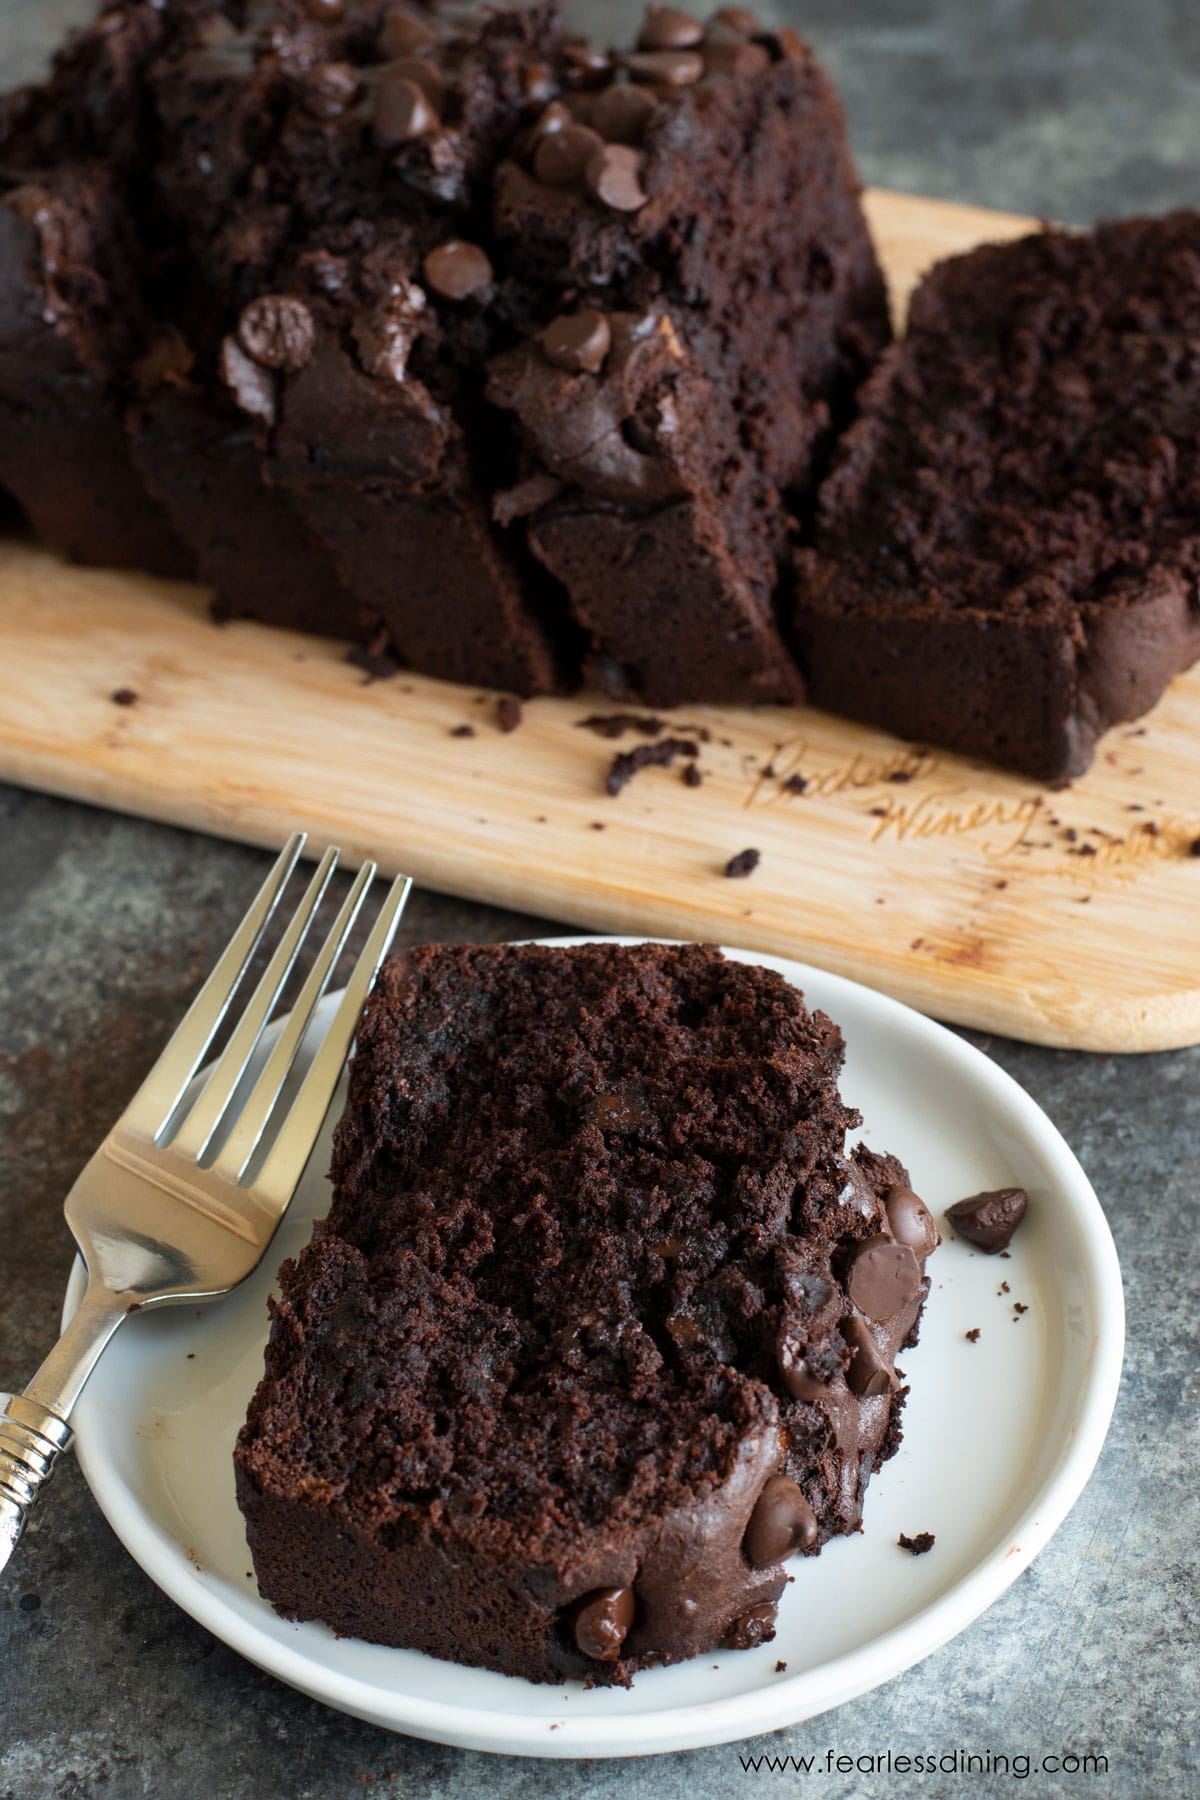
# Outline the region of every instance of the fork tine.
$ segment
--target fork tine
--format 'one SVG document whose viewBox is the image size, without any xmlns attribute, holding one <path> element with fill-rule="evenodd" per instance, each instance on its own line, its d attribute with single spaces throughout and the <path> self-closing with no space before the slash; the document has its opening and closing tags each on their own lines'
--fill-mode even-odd
<svg viewBox="0 0 1200 1800">
<path fill-rule="evenodd" d="M 328 934 L 263 1069 L 214 1166 L 216 1174 L 232 1182 L 239 1181 L 265 1129 L 302 1042 L 314 1009 L 324 992 L 338 958 L 376 872 L 376 865 L 369 861 L 361 867 Z"/>
<path fill-rule="evenodd" d="M 127 1107 L 121 1123 L 143 1136 L 155 1139 L 167 1123 L 214 1036 L 306 842 L 306 834 L 300 831 L 289 838 L 236 931 L 176 1030 Z"/>
<path fill-rule="evenodd" d="M 283 1208 L 296 1188 L 320 1130 L 349 1051 L 359 1018 L 380 966 L 389 949 L 412 888 L 412 879 L 404 875 L 394 880 L 369 937 L 355 965 L 340 1004 L 254 1182 L 252 1191 L 267 1203 Z"/>
<path fill-rule="evenodd" d="M 295 961 L 338 860 L 338 848 L 327 848 L 267 967 L 237 1023 L 202 1092 L 171 1141 L 172 1149 L 199 1162 L 226 1110 Z"/>
</svg>

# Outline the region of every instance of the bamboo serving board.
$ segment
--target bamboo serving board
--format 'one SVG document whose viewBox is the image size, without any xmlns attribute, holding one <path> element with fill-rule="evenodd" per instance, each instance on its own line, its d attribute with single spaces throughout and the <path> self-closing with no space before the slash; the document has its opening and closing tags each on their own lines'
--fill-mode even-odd
<svg viewBox="0 0 1200 1800">
<path fill-rule="evenodd" d="M 598 929 L 720 941 L 792 955 L 869 983 L 937 1016 L 1039 1042 L 1097 1050 L 1147 1050 L 1200 1042 L 1200 668 L 1177 680 L 1148 719 L 1109 734 L 1090 773 L 1061 793 L 810 710 L 686 708 L 669 720 L 675 736 L 703 726 L 701 787 L 685 787 L 678 767 L 645 769 L 614 799 L 604 789 L 612 756 L 646 739 L 603 740 L 579 721 L 618 709 L 594 696 L 527 703 L 519 730 L 499 732 L 495 696 L 410 675 L 369 682 L 335 643 L 244 623 L 213 627 L 203 590 L 130 574 L 71 568 L 27 543 L 0 541 L 0 778 L 267 846 L 306 826 L 314 853 L 331 840 L 437 889 Z M 878 192 L 867 199 L 899 312 L 919 272 L 940 255 L 1030 229 L 1026 219 Z M 748 879 L 725 879 L 725 862 L 752 846 L 762 859 Z"/>
</svg>

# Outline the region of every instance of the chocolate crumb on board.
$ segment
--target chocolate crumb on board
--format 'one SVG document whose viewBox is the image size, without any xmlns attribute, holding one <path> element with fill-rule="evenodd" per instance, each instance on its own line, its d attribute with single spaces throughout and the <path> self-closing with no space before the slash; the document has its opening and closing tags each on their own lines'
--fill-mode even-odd
<svg viewBox="0 0 1200 1800">
<path fill-rule="evenodd" d="M 799 773 L 793 773 L 786 778 L 782 785 L 784 792 L 800 795 L 807 791 L 809 784 L 809 779 Z"/>
<path fill-rule="evenodd" d="M 669 766 L 680 756 L 693 758 L 699 755 L 699 745 L 691 739 L 666 738 L 654 743 L 640 746 L 631 751 L 617 753 L 614 757 L 605 782 L 607 794 L 615 797 L 642 768 L 656 765 Z"/>
<path fill-rule="evenodd" d="M 682 779 L 684 784 L 692 788 L 698 788 L 703 783 L 703 774 L 698 765 L 693 761 L 688 761 L 682 771 Z"/>
<path fill-rule="evenodd" d="M 647 737 L 658 737 L 665 727 L 665 721 L 656 715 L 649 715 L 621 712 L 608 715 L 592 715 L 577 722 L 577 728 L 591 730 L 603 738 L 618 739 L 628 731 L 636 731 Z"/>
<path fill-rule="evenodd" d="M 775 1673 L 781 1673 L 786 1672 L 788 1665 L 785 1660 L 778 1660 L 775 1665 Z"/>
<path fill-rule="evenodd" d="M 1014 1316 L 1021 1316 L 1029 1310 L 1028 1305 L 1019 1302 L 1015 1302 L 1013 1308 Z"/>
<path fill-rule="evenodd" d="M 903 1533 L 899 1534 L 897 1541 L 899 1547 L 908 1551 L 914 1556 L 926 1554 L 932 1549 L 935 1543 L 934 1533 L 922 1532 L 910 1537 Z"/>
<path fill-rule="evenodd" d="M 965 1340 L 973 1344 L 979 1341 L 981 1334 L 981 1328 L 973 1328 L 964 1333 Z"/>
<path fill-rule="evenodd" d="M 515 730 L 520 726 L 523 716 L 523 708 L 520 699 L 512 695 L 502 695 L 497 702 L 496 711 L 496 722 L 499 730 L 506 734 Z"/>
<path fill-rule="evenodd" d="M 1192 857 L 1200 858 L 1200 836 L 1196 836 L 1190 843 L 1187 848 L 1187 854 Z"/>
<path fill-rule="evenodd" d="M 463 739 L 468 738 L 473 738 L 476 734 L 474 726 L 468 723 L 463 723 L 451 728 L 450 733 L 451 737 Z"/>
<path fill-rule="evenodd" d="M 1007 1281 L 1002 1281 L 997 1291 L 998 1296 L 1002 1296 L 1010 1292 L 1010 1288 Z"/>
<path fill-rule="evenodd" d="M 757 848 L 749 847 L 731 857 L 724 867 L 723 873 L 726 878 L 747 878 L 757 867 L 761 859 L 761 853 Z"/>
<path fill-rule="evenodd" d="M 112 703 L 122 707 L 128 707 L 136 704 L 139 698 L 138 693 L 130 687 L 121 687 L 116 690 L 110 696 Z"/>
</svg>

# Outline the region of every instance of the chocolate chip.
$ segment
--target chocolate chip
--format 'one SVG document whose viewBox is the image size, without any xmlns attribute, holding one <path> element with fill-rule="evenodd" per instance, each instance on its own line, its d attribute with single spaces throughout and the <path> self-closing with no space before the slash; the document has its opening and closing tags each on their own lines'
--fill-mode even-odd
<svg viewBox="0 0 1200 1800">
<path fill-rule="evenodd" d="M 343 62 L 332 62 L 315 65 L 304 93 L 304 103 L 309 111 L 319 118 L 334 119 L 342 116 L 354 103 L 358 95 L 360 84 L 359 74 L 350 64 Z"/>
<path fill-rule="evenodd" d="M 894 1318 L 917 1298 L 921 1287 L 921 1270 L 912 1249 L 880 1234 L 864 1241 L 857 1247 L 848 1273 L 847 1286 L 850 1297 L 862 1313 L 873 1320 L 884 1322 Z"/>
<path fill-rule="evenodd" d="M 842 1333 L 853 1354 L 846 1372 L 846 1380 L 851 1392 L 861 1398 L 875 1397 L 887 1393 L 897 1385 L 895 1376 L 888 1362 L 880 1350 L 869 1327 L 863 1319 L 852 1315 L 843 1322 Z"/>
<path fill-rule="evenodd" d="M 746 38 L 751 38 L 761 35 L 763 31 L 762 25 L 756 14 L 744 7 L 733 6 L 718 9 L 713 16 L 709 26 L 722 26 Z"/>
<path fill-rule="evenodd" d="M 741 77 L 758 76 L 770 66 L 770 58 L 763 45 L 736 39 L 731 42 L 707 42 L 703 50 L 705 74 Z"/>
<path fill-rule="evenodd" d="M 686 50 L 655 50 L 635 52 L 626 57 L 625 64 L 635 80 L 648 82 L 667 88 L 682 88 L 697 82 L 704 73 L 704 61 L 702 56 L 694 51 Z"/>
<path fill-rule="evenodd" d="M 602 83 L 609 74 L 611 63 L 608 55 L 595 50 L 584 40 L 565 43 L 562 54 L 569 73 L 578 84 L 587 87 L 593 87 Z"/>
<path fill-rule="evenodd" d="M 575 314 L 561 315 L 552 321 L 538 336 L 545 357 L 556 367 L 572 373 L 584 372 L 597 373 L 602 366 L 611 344 L 611 329 L 604 315 L 590 307 Z"/>
<path fill-rule="evenodd" d="M 808 53 L 803 40 L 795 29 L 789 26 L 781 28 L 772 34 L 774 41 L 783 60 L 795 62 L 804 62 Z"/>
<path fill-rule="evenodd" d="M 668 5 L 649 4 L 637 42 L 639 51 L 651 52 L 687 48 L 700 42 L 704 35 L 703 25 L 690 14 Z"/>
<path fill-rule="evenodd" d="M 408 56 L 436 41 L 436 31 L 429 20 L 401 5 L 390 7 L 381 24 L 378 42 L 381 53 L 387 59 Z"/>
<path fill-rule="evenodd" d="M 249 303 L 243 311 L 238 323 L 237 334 L 241 347 L 262 368 L 294 372 L 304 367 L 311 359 L 315 346 L 315 327 L 311 312 L 302 300 L 288 295 L 265 295 Z"/>
<path fill-rule="evenodd" d="M 384 79 L 388 81 L 410 80 L 424 92 L 432 107 L 440 111 L 444 100 L 445 84 L 442 72 L 434 62 L 420 57 L 401 57 L 391 63 L 385 72 Z"/>
<path fill-rule="evenodd" d="M 308 18 L 319 23 L 338 23 L 344 16 L 345 9 L 344 0 L 304 0 L 304 11 Z"/>
<path fill-rule="evenodd" d="M 635 1617 L 636 1608 L 632 1587 L 614 1587 L 597 1591 L 587 1596 L 579 1603 L 574 1616 L 574 1635 L 577 1646 L 585 1656 L 603 1662 L 613 1662 L 619 1658 L 622 1646 Z"/>
<path fill-rule="evenodd" d="M 793 1398 L 807 1402 L 816 1402 L 828 1392 L 828 1384 L 812 1373 L 806 1360 L 798 1351 L 792 1341 L 785 1337 L 778 1346 L 778 1358 L 781 1376 L 785 1386 Z"/>
<path fill-rule="evenodd" d="M 489 286 L 493 278 L 493 270 L 490 260 L 481 248 L 464 240 L 451 239 L 431 251 L 424 259 L 423 270 L 428 286 L 443 298 L 457 301 L 465 298 Z"/>
<path fill-rule="evenodd" d="M 657 100 L 647 90 L 632 83 L 616 83 L 596 96 L 592 109 L 592 121 L 595 128 L 608 142 L 633 146 L 640 142 L 648 121 L 657 109 Z"/>
<path fill-rule="evenodd" d="M 777 1610 L 774 1601 L 754 1606 L 736 1618 L 727 1629 L 723 1641 L 728 1648 L 740 1650 L 751 1649 L 774 1639 Z"/>
<path fill-rule="evenodd" d="M 241 410 L 269 425 L 274 423 L 276 412 L 275 378 L 271 372 L 247 355 L 235 338 L 227 336 L 222 343 L 219 366 L 221 376 Z"/>
<path fill-rule="evenodd" d="M 893 1235 L 899 1243 L 906 1245 L 920 1259 L 926 1258 L 939 1244 L 940 1238 L 930 1211 L 912 1189 L 902 1184 L 890 1188 L 885 1198 L 885 1212 Z"/>
<path fill-rule="evenodd" d="M 583 125 L 571 123 L 540 136 L 535 149 L 533 167 L 538 180 L 553 188 L 569 188 L 582 183 L 591 158 L 604 148 L 604 141 L 598 133 Z"/>
<path fill-rule="evenodd" d="M 438 115 L 422 87 L 408 77 L 392 78 L 388 76 L 381 82 L 376 96 L 373 126 L 374 141 L 381 147 L 387 148 L 416 140 L 436 130 L 440 122 Z"/>
<path fill-rule="evenodd" d="M 983 1192 L 958 1202 L 946 1209 L 946 1216 L 957 1235 L 988 1254 L 1005 1251 L 1025 1214 L 1029 1197 L 1025 1190 L 1014 1187 Z"/>
<path fill-rule="evenodd" d="M 744 1542 L 745 1555 L 753 1567 L 762 1568 L 783 1560 L 798 1550 L 810 1547 L 816 1539 L 818 1528 L 816 1516 L 797 1483 L 784 1475 L 775 1475 L 768 1480 L 755 1506 L 748 1525 Z"/>
<path fill-rule="evenodd" d="M 646 202 L 647 196 L 641 184 L 642 157 L 639 151 L 623 144 L 609 144 L 603 146 L 590 160 L 586 169 L 586 184 L 590 193 L 609 208 L 622 212 L 638 211 Z"/>
<path fill-rule="evenodd" d="M 543 136 L 552 134 L 573 123 L 573 114 L 561 101 L 554 100 L 542 111 L 533 127 L 534 143 Z"/>
<path fill-rule="evenodd" d="M 761 852 L 756 848 L 750 847 L 738 853 L 729 859 L 724 868 L 724 877 L 736 879 L 747 878 L 757 867 L 761 859 Z"/>
<path fill-rule="evenodd" d="M 498 729 L 505 734 L 511 733 L 520 726 L 523 716 L 522 702 L 516 696 L 502 695 L 497 702 L 496 719 Z"/>
</svg>

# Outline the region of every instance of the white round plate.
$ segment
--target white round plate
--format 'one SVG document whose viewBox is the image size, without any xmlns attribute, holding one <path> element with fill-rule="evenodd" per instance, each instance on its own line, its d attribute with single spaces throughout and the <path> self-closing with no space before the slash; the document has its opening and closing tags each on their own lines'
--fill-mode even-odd
<svg viewBox="0 0 1200 1800">
<path fill-rule="evenodd" d="M 948 1234 L 929 1266 L 933 1282 L 917 1348 L 903 1355 L 910 1391 L 900 1452 L 870 1481 L 863 1535 L 831 1543 L 818 1558 L 795 1562 L 772 1644 L 637 1675 L 630 1690 L 537 1685 L 335 1635 L 321 1625 L 283 1622 L 257 1594 L 234 1490 L 231 1448 L 262 1367 L 267 1295 L 278 1264 L 308 1241 L 312 1220 L 327 1211 L 328 1136 L 341 1094 L 287 1217 L 258 1274 L 227 1300 L 205 1307 L 176 1307 L 129 1320 L 106 1352 L 76 1411 L 79 1460 L 96 1499 L 128 1550 L 168 1596 L 234 1649 L 307 1694 L 378 1725 L 466 1748 L 555 1757 L 649 1754 L 725 1742 L 813 1717 L 885 1682 L 959 1633 L 1009 1586 L 1047 1542 L 1083 1489 L 1102 1445 L 1118 1386 L 1123 1344 L 1123 1295 L 1113 1240 L 1091 1185 L 1059 1133 L 1025 1092 L 980 1052 L 908 1008 L 849 981 L 779 958 L 735 951 L 727 954 L 777 969 L 841 1024 L 848 1048 L 842 1093 L 864 1113 L 863 1138 L 900 1156 L 935 1213 L 962 1196 L 1008 1184 L 1028 1189 L 1031 1209 L 1007 1260 L 982 1255 Z M 935 1549 L 916 1558 L 897 1547 L 898 1534 L 934 1533 Z M 63 1316 L 77 1306 L 84 1281 L 76 1264 Z"/>
</svg>

